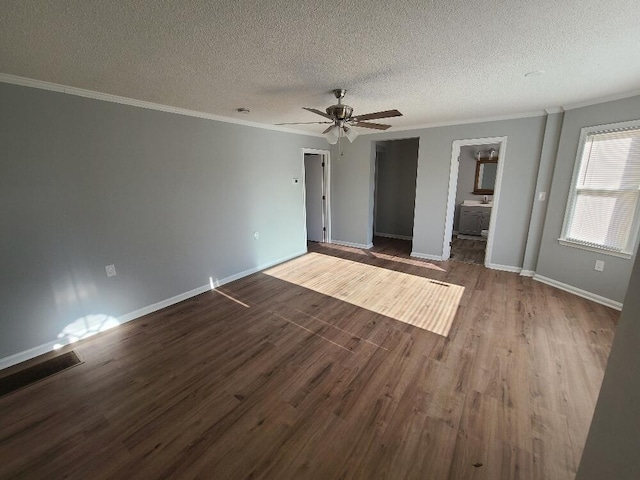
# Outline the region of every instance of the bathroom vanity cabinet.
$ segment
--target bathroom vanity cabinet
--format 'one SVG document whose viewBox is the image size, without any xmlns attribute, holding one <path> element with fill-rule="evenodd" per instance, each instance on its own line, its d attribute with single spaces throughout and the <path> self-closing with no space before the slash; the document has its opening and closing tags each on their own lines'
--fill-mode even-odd
<svg viewBox="0 0 640 480">
<path fill-rule="evenodd" d="M 481 235 L 482 230 L 487 230 L 489 227 L 491 212 L 491 207 L 481 206 L 472 206 L 462 205 L 460 208 L 460 212 L 459 233 L 469 235 Z"/>
</svg>

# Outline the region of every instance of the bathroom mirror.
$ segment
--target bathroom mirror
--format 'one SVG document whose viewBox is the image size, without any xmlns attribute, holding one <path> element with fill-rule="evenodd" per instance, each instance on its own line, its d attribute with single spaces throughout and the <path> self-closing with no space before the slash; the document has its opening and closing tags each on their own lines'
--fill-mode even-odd
<svg viewBox="0 0 640 480">
<path fill-rule="evenodd" d="M 474 189 L 473 193 L 477 195 L 493 195 L 497 170 L 497 159 L 483 159 L 478 161 L 477 159 Z"/>
</svg>

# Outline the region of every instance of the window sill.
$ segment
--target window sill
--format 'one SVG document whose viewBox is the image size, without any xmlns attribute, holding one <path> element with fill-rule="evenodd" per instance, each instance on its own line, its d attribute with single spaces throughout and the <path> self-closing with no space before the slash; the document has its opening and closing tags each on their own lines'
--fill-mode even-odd
<svg viewBox="0 0 640 480">
<path fill-rule="evenodd" d="M 560 238 L 558 240 L 559 244 L 565 246 L 589 251 L 605 255 L 628 259 L 632 258 L 633 254 L 626 252 L 617 252 L 609 250 L 589 246 L 579 243 Z"/>
</svg>

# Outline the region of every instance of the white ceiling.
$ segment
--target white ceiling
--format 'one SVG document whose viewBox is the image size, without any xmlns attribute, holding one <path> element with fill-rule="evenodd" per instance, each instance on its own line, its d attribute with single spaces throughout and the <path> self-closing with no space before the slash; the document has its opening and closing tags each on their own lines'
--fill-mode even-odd
<svg viewBox="0 0 640 480">
<path fill-rule="evenodd" d="M 530 112 L 635 91 L 640 85 L 640 0 L 395 0 L 391 1 L 201 0 L 164 1 L 122 0 L 3 0 L 0 4 L 0 72 L 207 113 L 263 123 L 323 120 L 299 107 L 323 108 L 335 102 L 329 90 L 340 87 L 348 90 L 346 101 L 358 113 L 398 108 L 406 116 L 388 120 L 395 128 Z M 546 75 L 524 78 L 524 73 L 545 69 Z M 236 113 L 238 106 L 251 108 L 249 116 Z M 300 127 L 320 132 L 323 126 Z"/>
</svg>

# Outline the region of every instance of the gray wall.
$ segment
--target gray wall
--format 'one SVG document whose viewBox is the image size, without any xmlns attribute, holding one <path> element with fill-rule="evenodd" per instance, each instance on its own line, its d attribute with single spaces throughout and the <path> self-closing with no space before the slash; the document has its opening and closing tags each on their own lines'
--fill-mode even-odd
<svg viewBox="0 0 640 480">
<path fill-rule="evenodd" d="M 529 273 L 534 272 L 537 264 L 548 204 L 548 200 L 557 153 L 558 145 L 562 127 L 563 113 L 555 113 L 547 116 L 542 150 L 538 172 L 537 181 L 532 210 L 528 236 L 523 264 L 523 270 Z M 545 199 L 541 200 L 538 195 L 545 193 Z"/>
<path fill-rule="evenodd" d="M 386 234 L 411 237 L 413 231 L 417 167 L 419 139 L 407 139 L 405 140 L 383 142 L 384 153 L 378 155 L 375 174 L 375 228 L 376 234 Z"/>
<path fill-rule="evenodd" d="M 475 156 L 478 151 L 487 151 L 493 147 L 498 153 L 499 159 L 499 144 L 493 144 L 491 145 L 469 146 L 461 147 L 456 195 L 454 218 L 454 231 L 458 231 L 459 224 L 460 206 L 464 200 L 482 200 L 484 195 L 473 195 L 475 179 L 476 165 L 477 160 Z M 493 195 L 488 195 L 489 199 L 493 199 Z"/>
<path fill-rule="evenodd" d="M 0 83 L 0 137 L 1 161 L 0 184 L 0 272 L 0 358 L 52 341 L 66 325 L 85 315 L 103 314 L 115 317 L 207 284 L 210 276 L 217 280 L 305 250 L 302 184 L 293 185 L 292 177 L 302 178 L 302 148 L 328 148 L 325 139 L 235 125 Z M 103 266 L 114 263 L 119 275 L 108 279 Z M 260 231 L 260 240 L 254 240 L 253 232 Z"/>
<path fill-rule="evenodd" d="M 522 265 L 528 231 L 546 116 L 510 120 L 383 133 L 358 137 L 353 144 L 343 143 L 343 156 L 339 157 L 337 148 L 333 149 L 333 158 L 339 158 L 332 165 L 333 234 L 334 239 L 361 244 L 370 244 L 373 218 L 373 168 L 375 156 L 375 142 L 419 137 L 420 146 L 419 150 L 413 242 L 413 252 L 437 256 L 441 256 L 443 252 L 444 235 L 452 146 L 453 140 L 508 136 L 507 155 L 501 154 L 504 165 L 504 175 L 494 243 L 493 263 L 518 267 Z"/>
<path fill-rule="evenodd" d="M 599 480 L 603 479 L 636 480 L 640 477 L 640 374 L 640 295 L 640 259 L 636 259 L 623 309 L 616 332 L 595 411 L 577 475 L 577 480 Z"/>
<path fill-rule="evenodd" d="M 580 130 L 584 127 L 626 121 L 640 118 L 640 95 L 622 100 L 609 102 L 567 111 L 564 115 L 545 223 L 536 270 L 538 274 L 576 287 L 619 302 L 623 302 L 634 259 L 625 259 L 560 245 L 557 241 L 560 237 L 580 135 Z M 594 270 L 595 261 L 600 259 L 605 261 L 604 272 L 598 272 Z"/>
</svg>

